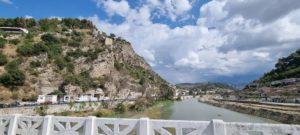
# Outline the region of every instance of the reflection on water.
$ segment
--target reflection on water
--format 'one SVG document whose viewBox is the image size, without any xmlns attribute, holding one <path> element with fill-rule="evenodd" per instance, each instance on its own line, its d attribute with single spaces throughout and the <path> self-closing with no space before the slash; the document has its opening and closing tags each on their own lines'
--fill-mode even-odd
<svg viewBox="0 0 300 135">
<path fill-rule="evenodd" d="M 241 122 L 262 123 L 277 123 L 277 122 L 259 117 L 249 115 L 236 112 L 232 111 L 222 108 L 216 107 L 206 104 L 199 102 L 195 99 L 188 99 L 190 100 L 179 101 L 174 103 L 171 107 L 173 111 L 169 119 L 176 120 L 188 120 L 205 121 L 209 121 L 213 119 L 221 119 L 227 122 Z"/>
</svg>

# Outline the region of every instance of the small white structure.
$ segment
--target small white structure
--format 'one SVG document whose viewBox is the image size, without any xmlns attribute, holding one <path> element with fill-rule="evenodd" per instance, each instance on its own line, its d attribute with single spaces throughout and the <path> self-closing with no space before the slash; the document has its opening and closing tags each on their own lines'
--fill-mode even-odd
<svg viewBox="0 0 300 135">
<path fill-rule="evenodd" d="M 52 104 L 56 104 L 58 102 L 57 97 L 57 95 L 39 95 L 37 101 L 38 104 L 43 104 L 47 103 Z"/>
<path fill-rule="evenodd" d="M 110 38 L 106 37 L 105 40 L 105 45 L 113 45 L 113 40 Z"/>
<path fill-rule="evenodd" d="M 22 33 L 28 34 L 29 32 L 27 29 L 18 27 L 0 27 L 0 30 L 2 30 L 6 32 L 24 32 Z"/>
<path fill-rule="evenodd" d="M 98 98 L 94 97 L 94 95 L 90 94 L 81 94 L 83 95 L 79 95 L 76 99 L 75 97 L 75 102 L 87 102 L 94 101 L 98 101 Z"/>
</svg>

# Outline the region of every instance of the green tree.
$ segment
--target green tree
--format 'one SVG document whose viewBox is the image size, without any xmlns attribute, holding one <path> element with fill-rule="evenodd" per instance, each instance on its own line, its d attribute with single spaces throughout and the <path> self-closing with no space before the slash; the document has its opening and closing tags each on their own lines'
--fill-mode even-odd
<svg viewBox="0 0 300 135">
<path fill-rule="evenodd" d="M 23 56 L 35 56 L 45 52 L 49 49 L 46 48 L 48 47 L 42 44 L 33 44 L 35 45 L 28 43 L 26 44 L 24 44 L 18 47 L 17 50 L 18 53 Z"/>
<path fill-rule="evenodd" d="M 30 62 L 30 67 L 32 68 L 36 68 L 41 66 L 42 64 L 42 62 L 38 60 L 36 61 L 34 61 Z"/>
<path fill-rule="evenodd" d="M 35 112 L 41 116 L 43 116 L 47 115 L 47 112 L 49 108 L 47 105 L 42 105 L 44 106 L 39 106 L 34 109 Z"/>
<path fill-rule="evenodd" d="M 60 70 L 62 70 L 67 66 L 67 62 L 61 57 L 56 57 L 55 59 L 55 63 Z"/>
<path fill-rule="evenodd" d="M 42 36 L 41 39 L 48 45 L 56 44 L 60 43 L 60 40 L 58 38 L 51 34 L 46 34 Z"/>
<path fill-rule="evenodd" d="M 14 19 L 15 23 L 15 26 L 13 27 L 23 27 L 24 28 L 26 24 L 26 23 L 25 19 L 21 17 L 18 17 Z"/>
<path fill-rule="evenodd" d="M 20 40 L 18 39 L 11 39 L 13 40 L 9 40 L 9 43 L 16 45 L 20 43 Z"/>
<path fill-rule="evenodd" d="M 121 103 L 117 104 L 117 105 L 115 109 L 114 108 L 115 112 L 120 113 L 124 113 L 126 110 L 126 106 L 124 104 Z"/>
<path fill-rule="evenodd" d="M 8 70 L 6 74 L 5 72 L 0 78 L 1 83 L 6 86 L 11 87 L 18 86 L 22 86 L 24 84 L 25 80 L 25 74 L 23 73 L 24 72 L 18 69 L 14 69 L 12 70 Z"/>
<path fill-rule="evenodd" d="M 4 48 L 5 46 L 6 40 L 0 37 L 0 48 Z"/>
<path fill-rule="evenodd" d="M 26 24 L 27 29 L 28 28 L 31 28 L 37 25 L 37 22 L 34 20 L 36 19 L 30 18 L 25 20 Z"/>
</svg>

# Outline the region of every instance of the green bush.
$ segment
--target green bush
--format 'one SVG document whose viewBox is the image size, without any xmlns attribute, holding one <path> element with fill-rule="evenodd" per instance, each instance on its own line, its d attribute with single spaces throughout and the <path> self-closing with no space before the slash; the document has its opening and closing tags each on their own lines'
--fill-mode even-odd
<svg viewBox="0 0 300 135">
<path fill-rule="evenodd" d="M 107 102 L 101 102 L 101 104 L 104 109 L 108 109 L 109 105 Z"/>
<path fill-rule="evenodd" d="M 95 49 L 90 49 L 86 52 L 84 53 L 85 57 L 87 57 L 86 61 L 89 62 L 90 62 L 97 59 L 99 54 L 99 53 L 103 51 L 102 49 L 97 48 Z"/>
<path fill-rule="evenodd" d="M 16 60 L 9 62 L 5 67 L 5 68 L 7 71 L 10 70 L 18 70 L 19 69 L 18 66 L 20 62 L 21 64 L 21 61 L 17 60 Z"/>
<path fill-rule="evenodd" d="M 68 39 L 66 38 L 60 38 L 61 43 L 67 43 L 68 41 Z"/>
<path fill-rule="evenodd" d="M 115 109 L 114 107 L 114 111 L 117 113 L 122 113 L 126 112 L 127 109 L 125 105 L 121 103 L 120 103 L 118 104 L 117 105 Z"/>
<path fill-rule="evenodd" d="M 64 94 L 65 93 L 59 90 L 56 90 L 52 92 L 51 91 L 50 95 L 57 95 L 58 97 L 62 97 Z"/>
<path fill-rule="evenodd" d="M 75 68 L 74 64 L 70 63 L 67 63 L 66 67 L 68 72 L 69 72 L 73 73 Z"/>
<path fill-rule="evenodd" d="M 18 86 L 22 86 L 24 84 L 25 80 L 25 75 L 21 70 L 15 69 L 13 70 L 8 70 L 6 74 L 5 72 L 0 78 L 1 83 L 6 86 L 13 86 L 11 87 Z"/>
<path fill-rule="evenodd" d="M 84 55 L 84 53 L 79 49 L 78 49 L 75 51 L 67 52 L 66 56 L 67 55 L 69 57 L 78 58 Z"/>
<path fill-rule="evenodd" d="M 47 105 L 42 105 L 44 106 L 39 106 L 34 109 L 35 112 L 41 116 L 43 116 L 47 115 L 47 112 L 49 108 Z"/>
<path fill-rule="evenodd" d="M 55 59 L 55 63 L 60 70 L 62 70 L 66 67 L 67 63 L 62 57 L 56 57 Z"/>
<path fill-rule="evenodd" d="M 6 55 L 4 55 L 1 51 L 0 54 L 0 66 L 2 66 L 6 64 L 8 60 L 7 59 Z"/>
<path fill-rule="evenodd" d="M 56 44 L 60 43 L 60 40 L 58 38 L 51 34 L 46 34 L 42 36 L 41 39 L 48 45 Z"/>
<path fill-rule="evenodd" d="M 69 46 L 74 47 L 79 47 L 80 45 L 81 44 L 77 41 L 72 41 L 68 43 Z"/>
<path fill-rule="evenodd" d="M 80 42 L 83 40 L 81 36 L 74 36 L 74 35 L 71 37 L 73 41 Z M 73 33 L 74 33 L 74 32 L 73 31 Z"/>
<path fill-rule="evenodd" d="M 42 65 L 42 62 L 38 60 L 36 61 L 34 61 L 30 62 L 30 67 L 34 68 L 39 67 Z"/>
<path fill-rule="evenodd" d="M 114 67 L 119 71 L 123 68 L 124 64 L 117 61 L 114 62 Z"/>
<path fill-rule="evenodd" d="M 24 56 L 34 56 L 38 55 L 47 51 L 47 46 L 46 46 L 42 44 L 25 44 L 20 46 L 17 48 L 17 52 L 21 55 Z"/>
<path fill-rule="evenodd" d="M 6 41 L 6 40 L 0 37 L 0 48 L 4 48 Z"/>
<path fill-rule="evenodd" d="M 18 39 L 13 39 L 8 42 L 15 45 L 16 45 L 20 43 L 20 40 Z"/>
<path fill-rule="evenodd" d="M 63 50 L 62 51 L 62 46 L 60 45 L 51 45 L 46 47 L 48 47 L 48 57 L 51 59 L 57 57 L 55 56 L 60 56 Z"/>
</svg>

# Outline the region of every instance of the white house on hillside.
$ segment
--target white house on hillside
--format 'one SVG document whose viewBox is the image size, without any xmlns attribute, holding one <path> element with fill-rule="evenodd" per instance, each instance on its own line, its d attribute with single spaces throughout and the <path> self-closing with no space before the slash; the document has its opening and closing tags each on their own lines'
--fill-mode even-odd
<svg viewBox="0 0 300 135">
<path fill-rule="evenodd" d="M 38 104 L 42 104 L 47 103 L 54 104 L 58 102 L 57 97 L 57 95 L 39 95 L 37 101 Z"/>
</svg>

